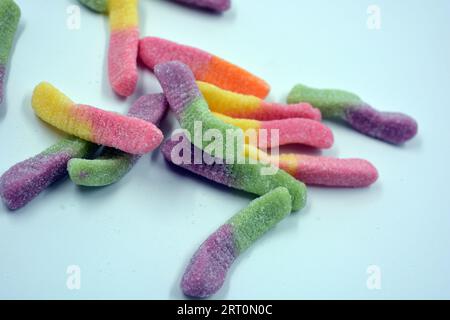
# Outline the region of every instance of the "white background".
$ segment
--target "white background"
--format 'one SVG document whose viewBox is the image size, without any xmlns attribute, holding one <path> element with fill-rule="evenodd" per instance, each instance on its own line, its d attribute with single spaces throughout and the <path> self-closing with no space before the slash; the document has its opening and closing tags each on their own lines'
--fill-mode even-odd
<svg viewBox="0 0 450 320">
<path fill-rule="evenodd" d="M 309 202 L 304 210 L 289 217 L 240 257 L 232 269 L 224 287 L 215 297 L 228 299 L 393 298 L 450 298 L 450 258 L 449 249 L 450 203 L 448 195 L 449 119 L 450 47 L 448 42 L 450 30 L 450 2 L 445 0 L 428 1 L 302 0 L 235 0 L 231 11 L 219 16 L 191 9 L 166 1 L 141 0 L 140 5 L 141 35 L 154 35 L 202 48 L 246 68 L 272 84 L 271 101 L 284 101 L 291 87 L 298 82 L 319 87 L 335 87 L 353 91 L 380 109 L 405 112 L 415 117 L 420 125 L 418 137 L 400 148 L 368 138 L 340 125 L 329 123 L 335 134 L 336 145 L 323 155 L 367 158 L 378 167 L 381 179 L 370 188 L 361 190 L 309 188 Z M 113 186 L 96 189 L 79 188 L 66 180 L 51 187 L 23 209 L 13 213 L 0 206 L 0 298 L 121 298 L 155 299 L 182 298 L 179 281 L 187 262 L 204 239 L 232 215 L 247 205 L 253 196 L 223 188 L 167 166 L 158 150 L 142 159 L 130 174 Z M 49 81 L 75 101 L 123 113 L 142 94 L 161 91 L 152 74 L 142 68 L 137 94 L 124 101 L 112 93 L 107 80 L 105 56 L 109 31 L 106 17 L 81 9 L 81 29 L 72 31 L 67 27 L 68 7 L 77 2 L 68 0 L 17 0 L 22 9 L 22 19 L 10 67 L 6 104 L 0 112 L 0 173 L 12 165 L 38 153 L 57 141 L 61 134 L 38 120 L 31 109 L 30 100 L 33 88 L 41 81 Z M 382 273 L 382 290 L 369 290 L 366 285 L 369 265 L 378 265 Z M 368 30 L 366 9 L 373 3 L 381 9 L 381 30 Z M 81 290 L 68 290 L 66 268 L 77 264 L 81 269 Z M 167 136 L 177 125 L 170 116 L 161 126 Z"/>
</svg>

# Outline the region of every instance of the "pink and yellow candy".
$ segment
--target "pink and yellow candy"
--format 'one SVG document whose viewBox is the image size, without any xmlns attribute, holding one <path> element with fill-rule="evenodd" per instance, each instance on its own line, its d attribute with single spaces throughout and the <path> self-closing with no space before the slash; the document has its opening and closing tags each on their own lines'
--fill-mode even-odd
<svg viewBox="0 0 450 320">
<path fill-rule="evenodd" d="M 241 94 L 234 92 L 222 89 L 212 84 L 200 81 L 197 81 L 198 86 L 212 111 L 236 118 L 252 119 L 265 121 L 270 120 L 278 120 L 292 118 L 304 118 L 321 121 L 321 114 L 320 110 L 313 107 L 308 103 L 299 103 L 290 105 L 284 104 L 267 102 L 255 96 Z"/>
<path fill-rule="evenodd" d="M 267 148 L 291 144 L 300 144 L 323 149 L 329 148 L 333 145 L 334 139 L 332 131 L 326 126 L 320 122 L 308 119 L 297 118 L 278 120 L 266 121 L 262 121 L 246 119 L 236 119 L 218 113 L 214 113 L 215 116 L 224 122 L 240 128 L 246 132 L 252 129 L 258 139 L 257 143 L 258 147 Z M 277 131 L 278 137 L 272 135 Z"/>
<path fill-rule="evenodd" d="M 358 188 L 370 186 L 378 179 L 378 171 L 369 161 L 362 159 L 343 159 L 320 156 L 313 156 L 301 154 L 282 154 L 278 156 L 270 155 L 250 145 L 246 145 L 245 150 L 246 156 L 253 159 L 276 165 L 297 179 L 308 185 L 315 185 L 331 187 L 345 187 Z"/>
<path fill-rule="evenodd" d="M 138 0 L 108 0 L 108 4 L 111 34 L 108 57 L 109 77 L 111 85 L 115 92 L 122 96 L 129 96 L 133 94 L 138 80 L 137 61 L 139 42 L 139 22 L 137 4 L 138 6 Z"/>
<path fill-rule="evenodd" d="M 76 104 L 50 84 L 45 82 L 40 84 L 35 88 L 32 99 L 32 105 L 35 112 L 42 120 L 65 132 L 91 142 L 119 149 L 130 154 L 144 154 L 153 150 L 159 146 L 163 139 L 163 133 L 153 124 L 140 119 L 102 110 L 89 106 Z"/>
</svg>

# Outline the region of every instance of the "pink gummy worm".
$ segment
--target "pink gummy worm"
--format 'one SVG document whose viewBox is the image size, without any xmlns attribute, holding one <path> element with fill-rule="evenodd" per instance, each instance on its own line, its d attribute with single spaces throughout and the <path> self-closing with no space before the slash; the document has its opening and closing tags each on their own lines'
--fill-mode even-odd
<svg viewBox="0 0 450 320">
<path fill-rule="evenodd" d="M 108 58 L 109 77 L 112 88 L 118 95 L 126 97 L 132 95 L 135 89 L 138 80 L 137 61 L 139 42 L 139 32 L 138 28 L 131 28 L 126 30 L 112 31 L 110 39 Z"/>
<path fill-rule="evenodd" d="M 267 139 L 261 139 L 258 142 L 258 146 L 262 148 L 270 147 L 274 147 L 282 145 L 295 144 L 301 144 L 324 149 L 329 148 L 333 145 L 334 139 L 332 131 L 326 126 L 320 122 L 308 119 L 298 118 L 292 118 L 294 119 L 289 119 L 266 121 L 261 122 L 261 129 L 267 129 Z M 279 139 L 272 139 L 272 130 L 278 130 Z"/>
</svg>

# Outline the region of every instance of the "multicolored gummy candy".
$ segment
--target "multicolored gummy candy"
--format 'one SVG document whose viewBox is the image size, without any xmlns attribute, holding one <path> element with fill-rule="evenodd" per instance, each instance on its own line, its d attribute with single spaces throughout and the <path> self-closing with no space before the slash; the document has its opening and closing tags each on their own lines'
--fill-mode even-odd
<svg viewBox="0 0 450 320">
<path fill-rule="evenodd" d="M 224 122 L 235 126 L 241 128 L 244 132 L 251 131 L 255 133 L 256 145 L 261 148 L 268 148 L 291 144 L 300 144 L 323 149 L 329 148 L 333 145 L 334 139 L 332 131 L 326 126 L 320 122 L 308 119 L 298 118 L 285 119 L 281 120 L 263 121 L 244 119 L 236 119 L 217 113 L 213 113 L 216 117 Z M 276 132 L 276 136 L 272 136 L 274 131 Z"/>
<path fill-rule="evenodd" d="M 321 117 L 320 110 L 314 108 L 308 103 L 301 103 L 289 105 L 276 103 L 271 103 L 254 96 L 241 94 L 225 90 L 206 82 L 197 81 L 197 83 L 211 110 L 211 111 L 223 114 L 231 117 L 238 118 L 251 119 L 263 121 L 287 119 L 292 118 L 305 118 L 320 121 Z"/>
<path fill-rule="evenodd" d="M 9 59 L 10 53 L 13 43 L 14 38 L 19 22 L 21 13 L 20 9 L 16 3 L 12 0 L 0 0 L 0 105 L 2 104 L 4 96 L 4 83 L 6 76 L 6 70 Z"/>
<path fill-rule="evenodd" d="M 75 158 L 70 160 L 67 167 L 68 172 L 71 179 L 75 184 L 85 186 L 104 186 L 109 185 L 118 181 L 130 171 L 136 162 L 140 159 L 140 155 L 134 155 L 123 152 L 116 149 L 109 148 L 105 148 L 102 153 L 97 159 L 93 160 Z M 161 120 L 164 116 L 168 108 L 167 102 L 163 94 L 152 94 L 143 96 L 134 103 L 128 112 L 128 116 L 138 118 L 154 124 L 158 125 Z"/>
<path fill-rule="evenodd" d="M 81 3 L 90 9 L 99 13 L 107 13 L 108 11 L 108 0 L 77 0 Z"/>
<path fill-rule="evenodd" d="M 301 209 L 305 206 L 307 193 L 305 185 L 301 182 L 297 180 L 283 170 L 276 170 L 271 174 L 261 174 L 268 165 L 261 163 L 236 163 L 232 164 L 226 163 L 221 159 L 212 157 L 193 145 L 185 135 L 182 134 L 173 136 L 162 144 L 161 151 L 168 162 L 209 180 L 225 186 L 261 196 L 278 187 L 283 187 L 289 190 L 292 200 L 292 210 L 296 211 Z"/>
<path fill-rule="evenodd" d="M 185 4 L 195 7 L 202 8 L 219 12 L 222 12 L 228 10 L 231 6 L 231 0 L 174 0 L 174 1 Z"/>
<path fill-rule="evenodd" d="M 348 123 L 351 127 L 364 134 L 393 144 L 401 144 L 411 139 L 417 134 L 418 128 L 417 122 L 411 117 L 401 113 L 381 112 L 372 107 L 355 94 L 346 91 L 327 89 L 317 89 L 301 85 L 296 85 L 291 91 L 288 98 L 288 103 L 309 102 L 316 108 L 320 109 L 324 118 L 337 118 L 342 119 Z"/>
<path fill-rule="evenodd" d="M 277 156 L 270 155 L 250 145 L 246 145 L 246 156 L 256 160 L 263 160 L 264 163 L 271 163 L 278 166 L 281 169 L 287 172 L 297 179 L 308 185 L 314 185 L 332 187 L 345 187 L 356 188 L 367 187 L 374 183 L 378 178 L 378 171 L 369 161 L 362 159 L 343 159 L 320 156 L 313 156 L 301 154 L 281 154 Z"/>
<path fill-rule="evenodd" d="M 268 94 L 270 90 L 270 86 L 263 80 L 255 76 L 247 71 L 216 56 L 196 48 L 178 44 L 167 40 L 155 37 L 148 37 L 140 40 L 139 55 L 144 64 L 153 70 L 156 65 L 171 61 L 179 61 L 189 66 L 197 80 L 211 83 L 224 89 L 244 94 L 249 94 L 261 98 L 265 98 Z"/>
<path fill-rule="evenodd" d="M 83 4 L 96 12 L 109 14 L 110 28 L 111 32 L 108 56 L 109 81 L 113 89 L 118 95 L 127 97 L 134 93 L 138 80 L 137 61 L 139 42 L 139 27 L 138 0 L 78 0 Z"/>
<path fill-rule="evenodd" d="M 163 63 L 155 66 L 154 71 L 157 78 L 169 103 L 170 108 L 175 114 L 182 128 L 188 131 L 193 143 L 202 150 L 204 148 L 205 138 L 203 133 L 212 130 L 218 131 L 223 139 L 222 149 L 211 155 L 231 160 L 243 154 L 243 149 L 244 137 L 241 129 L 223 122 L 212 114 L 195 81 L 194 75 L 187 65 L 177 61 Z M 199 139 L 194 139 L 200 134 Z M 233 135 L 228 134 L 233 132 Z M 231 144 L 232 148 L 228 147 Z"/>
<path fill-rule="evenodd" d="M 155 125 L 140 119 L 129 117 L 112 112 L 106 111 L 85 105 L 77 105 L 57 89 L 50 84 L 43 82 L 36 87 L 33 93 L 32 104 L 35 113 L 44 121 L 67 133 L 88 141 L 101 145 L 112 147 L 128 153 L 141 155 L 150 152 L 159 146 L 163 139 L 163 134 Z"/>
<path fill-rule="evenodd" d="M 53 183 L 67 175 L 67 162 L 72 158 L 86 157 L 97 148 L 95 145 L 85 141 L 75 138 L 68 138 L 62 140 L 48 149 L 32 158 L 19 163 L 13 166 L 0 177 L 0 196 L 7 207 L 11 210 L 16 210 L 23 207 Z"/>
<path fill-rule="evenodd" d="M 246 250 L 268 231 L 284 218 L 289 215 L 292 209 L 291 204 L 291 196 L 287 188 L 279 187 L 251 202 L 249 206 L 239 212 L 212 234 L 208 238 L 200 247 L 192 258 L 182 278 L 181 285 L 182 290 L 185 295 L 198 298 L 205 298 L 214 294 L 222 287 L 229 269 L 238 256 Z"/>
</svg>

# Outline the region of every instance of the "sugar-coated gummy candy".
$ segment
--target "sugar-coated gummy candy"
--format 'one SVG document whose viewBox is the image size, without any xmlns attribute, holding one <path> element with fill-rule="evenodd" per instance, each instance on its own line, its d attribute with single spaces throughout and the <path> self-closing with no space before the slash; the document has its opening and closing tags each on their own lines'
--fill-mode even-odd
<svg viewBox="0 0 450 320">
<path fill-rule="evenodd" d="M 306 203 L 307 193 L 305 185 L 301 182 L 297 180 L 283 170 L 277 170 L 272 174 L 261 174 L 268 165 L 261 163 L 235 163 L 233 164 L 225 163 L 222 159 L 210 157 L 204 152 L 190 143 L 186 136 L 180 134 L 167 140 L 162 144 L 161 151 L 168 162 L 214 182 L 236 189 L 241 190 L 258 195 L 263 195 L 278 187 L 284 187 L 288 189 L 292 199 L 292 209 L 295 211 L 302 209 Z M 182 154 L 187 150 L 191 150 L 188 155 Z M 196 155 L 200 155 L 197 160 Z"/>
<path fill-rule="evenodd" d="M 132 155 L 116 149 L 110 148 L 105 148 L 100 156 L 94 160 L 75 158 L 70 160 L 68 164 L 68 170 L 71 180 L 78 185 L 97 187 L 109 185 L 118 181 L 130 171 L 136 162 L 140 159 L 140 155 Z M 135 117 L 157 125 L 158 125 L 165 114 L 168 108 L 167 102 L 163 94 L 149 94 L 141 97 L 133 104 L 128 113 L 128 116 Z"/>
<path fill-rule="evenodd" d="M 39 118 L 65 132 L 91 142 L 98 144 L 116 148 L 128 153 L 141 155 L 150 152 L 159 146 L 163 139 L 163 133 L 153 124 L 137 118 L 130 117 L 84 105 L 77 105 L 57 89 L 50 84 L 43 82 L 36 87 L 33 93 L 32 100 L 32 105 L 35 112 Z"/>
<path fill-rule="evenodd" d="M 261 121 L 249 119 L 238 119 L 229 117 L 218 113 L 213 113 L 216 117 L 224 122 L 240 128 L 245 131 L 250 130 L 256 134 L 257 141 L 255 141 L 260 148 L 267 148 L 293 144 L 300 144 L 323 149 L 329 148 L 333 145 L 334 139 L 332 131 L 322 123 L 314 120 L 299 118 L 265 121 Z M 275 137 L 272 136 L 275 131 Z"/>
<path fill-rule="evenodd" d="M 205 298 L 214 294 L 222 287 L 229 269 L 238 256 L 253 244 L 257 240 L 284 218 L 289 215 L 292 209 L 291 204 L 291 195 L 287 189 L 282 186 L 271 191 L 250 203 L 249 206 L 239 212 L 223 225 L 206 240 L 195 253 L 186 269 L 181 282 L 181 287 L 184 294 L 188 296 L 199 298 Z"/>
<path fill-rule="evenodd" d="M 15 165 L 5 172 L 0 178 L 0 196 L 7 207 L 11 210 L 16 210 L 24 206 L 33 199 L 54 182 L 66 176 L 67 174 L 67 163 L 70 159 L 75 157 L 79 158 L 87 156 L 96 149 L 96 146 L 86 141 L 73 137 L 64 139 L 36 156 L 19 163 Z"/>
<path fill-rule="evenodd" d="M 366 135 L 394 144 L 401 144 L 411 139 L 417 134 L 418 128 L 417 122 L 409 116 L 401 113 L 381 112 L 375 109 L 365 102 L 358 96 L 348 91 L 329 89 L 316 89 L 299 84 L 292 89 L 288 97 L 288 103 L 308 102 L 321 111 L 324 118 L 338 118 L 344 120 L 354 129 Z"/>
<path fill-rule="evenodd" d="M 174 1 L 192 6 L 211 10 L 219 12 L 221 12 L 225 11 L 229 9 L 231 5 L 231 0 L 174 0 Z"/>
<path fill-rule="evenodd" d="M 193 47 L 178 44 L 167 40 L 155 37 L 148 37 L 140 40 L 139 55 L 144 64 L 148 67 L 153 70 L 156 65 L 172 61 L 179 61 L 187 65 L 191 69 L 197 80 L 211 83 L 221 88 L 239 93 L 248 94 L 261 98 L 265 98 L 268 94 L 270 90 L 270 86 L 263 80 L 245 70 L 218 57 L 209 53 Z"/>
<path fill-rule="evenodd" d="M 209 106 L 211 111 L 223 114 L 232 117 L 258 120 L 262 121 L 277 120 L 293 118 L 304 118 L 321 121 L 321 113 L 319 109 L 314 108 L 308 103 L 301 103 L 288 105 L 284 104 L 267 102 L 255 96 L 242 94 L 222 89 L 212 84 L 200 81 L 196 81 Z"/>
<path fill-rule="evenodd" d="M 19 6 L 12 0 L 0 0 L 0 105 L 2 104 L 4 96 L 6 72 L 11 50 L 13 43 L 14 39 L 20 19 L 21 12 Z"/>
</svg>

